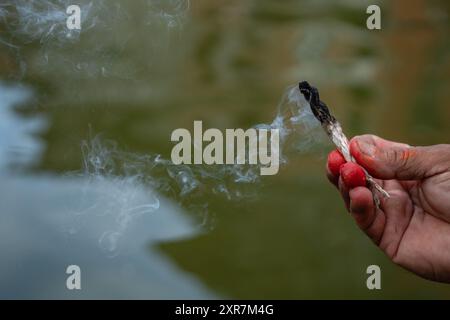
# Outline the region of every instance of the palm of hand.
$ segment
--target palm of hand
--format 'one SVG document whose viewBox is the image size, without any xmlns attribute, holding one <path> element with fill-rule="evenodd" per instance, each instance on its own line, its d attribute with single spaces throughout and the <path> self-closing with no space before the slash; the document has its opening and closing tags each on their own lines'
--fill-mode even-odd
<svg viewBox="0 0 450 320">
<path fill-rule="evenodd" d="M 426 278 L 439 281 L 450 281 L 450 273 L 448 269 L 450 262 L 450 172 L 445 172 L 420 181 L 377 180 L 390 193 L 391 197 L 382 201 L 380 208 L 376 210 L 375 219 L 367 226 L 365 231 L 394 262 Z"/>
</svg>

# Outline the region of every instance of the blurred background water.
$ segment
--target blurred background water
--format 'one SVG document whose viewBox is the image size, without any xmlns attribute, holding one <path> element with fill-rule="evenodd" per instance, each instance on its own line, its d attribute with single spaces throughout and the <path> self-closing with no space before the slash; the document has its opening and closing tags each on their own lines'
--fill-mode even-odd
<svg viewBox="0 0 450 320">
<path fill-rule="evenodd" d="M 225 197 L 204 196 L 202 210 L 198 211 L 198 198 L 180 197 L 147 183 L 144 171 L 130 175 L 127 170 L 111 172 L 108 149 L 94 173 L 84 166 L 83 148 L 97 133 L 128 155 L 114 159 L 114 165 L 128 169 L 130 157 L 159 154 L 168 159 L 171 150 L 170 133 L 177 128 L 191 128 L 194 120 L 203 120 L 204 127 L 245 128 L 272 120 L 285 87 L 304 79 L 318 87 L 349 135 L 371 133 L 412 144 L 448 143 L 450 134 L 450 81 L 449 2 L 444 0 L 346 1 L 243 0 L 221 1 L 195 0 L 79 1 L 82 11 L 82 32 L 67 30 L 65 10 L 70 0 L 5 0 L 0 7 L 0 298 L 450 298 L 449 286 L 423 280 L 390 263 L 354 225 L 335 190 L 327 183 L 324 173 L 325 156 L 332 146 L 305 135 L 301 151 L 291 157 L 278 175 L 263 178 L 261 183 L 251 187 L 257 196 L 232 202 Z M 382 291 L 369 291 L 366 287 L 366 268 L 373 263 L 382 266 Z M 69 291 L 65 287 L 67 265 L 78 264 L 82 271 L 82 291 Z M 366 7 L 377 3 L 382 9 L 382 31 L 366 30 Z"/>
</svg>

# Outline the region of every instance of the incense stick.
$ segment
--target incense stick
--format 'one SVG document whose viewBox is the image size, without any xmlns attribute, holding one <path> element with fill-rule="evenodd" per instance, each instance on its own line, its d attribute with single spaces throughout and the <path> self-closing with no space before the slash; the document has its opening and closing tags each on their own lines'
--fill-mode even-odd
<svg viewBox="0 0 450 320">
<path fill-rule="evenodd" d="M 311 110 L 316 118 L 321 124 L 328 136 L 342 154 L 346 161 L 356 163 L 355 159 L 351 156 L 349 148 L 349 142 L 342 129 L 340 124 L 330 112 L 326 104 L 320 100 L 318 89 L 313 87 L 306 81 L 299 82 L 300 91 L 308 102 L 309 102 Z M 378 197 L 378 193 L 385 197 L 389 197 L 389 193 L 382 188 L 366 170 L 363 168 L 365 174 L 368 186 L 372 192 L 374 200 L 378 207 L 380 204 L 380 198 Z"/>
</svg>

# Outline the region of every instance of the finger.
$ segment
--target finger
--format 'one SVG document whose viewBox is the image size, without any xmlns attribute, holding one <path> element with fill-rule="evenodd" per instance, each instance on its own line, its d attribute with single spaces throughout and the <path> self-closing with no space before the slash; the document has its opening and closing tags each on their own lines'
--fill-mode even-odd
<svg viewBox="0 0 450 320">
<path fill-rule="evenodd" d="M 349 210 L 350 200 L 349 195 L 349 191 L 353 188 L 360 186 L 365 186 L 366 184 L 365 174 L 362 168 L 358 165 L 351 162 L 343 164 L 340 168 L 340 174 L 338 182 L 338 186 L 342 196 L 346 205 L 347 210 Z"/>
<path fill-rule="evenodd" d="M 331 183 L 337 187 L 338 187 L 338 184 L 339 176 L 334 176 L 336 175 L 332 174 L 327 165 L 326 168 L 326 174 L 328 179 Z"/>
<path fill-rule="evenodd" d="M 345 159 L 340 152 L 336 149 L 329 153 L 327 160 L 326 169 L 326 173 L 328 178 L 331 183 L 338 187 L 339 173 L 339 171 L 341 167 L 346 161 Z"/>
<path fill-rule="evenodd" d="M 375 206 L 372 193 L 367 187 L 357 187 L 349 191 L 350 205 L 350 211 L 352 216 L 359 227 L 378 245 L 382 238 L 386 222 L 384 213 Z"/>
<path fill-rule="evenodd" d="M 342 179 L 342 177 L 339 177 L 338 182 L 338 188 L 344 201 L 347 211 L 350 211 L 350 203 L 349 190 L 348 188 L 345 184 Z"/>
<path fill-rule="evenodd" d="M 338 177 L 340 173 L 340 169 L 342 165 L 346 163 L 346 161 L 342 154 L 336 149 L 329 153 L 327 160 L 327 167 L 330 173 L 336 177 Z"/>
<path fill-rule="evenodd" d="M 351 189 L 360 186 L 366 186 L 366 177 L 365 173 L 361 167 L 357 164 L 356 163 L 348 162 L 341 166 L 340 173 L 340 178 L 341 176 L 343 183 L 348 187 L 346 188 Z"/>
<path fill-rule="evenodd" d="M 408 227 L 411 220 L 414 209 L 414 206 L 409 195 L 403 187 L 403 186 L 398 180 L 388 180 L 384 182 L 384 189 L 390 193 L 390 199 L 381 199 L 381 207 L 386 215 L 386 225 L 384 231 L 383 239 L 380 244 L 380 248 L 390 257 L 394 257 L 397 251 L 404 233 Z M 422 216 L 418 210 L 416 213 L 416 217 Z"/>
<path fill-rule="evenodd" d="M 448 169 L 450 161 L 450 146 L 446 145 L 439 145 L 427 147 L 414 147 L 404 144 L 385 140 L 373 135 L 364 135 L 355 137 L 350 141 L 350 152 L 357 162 L 361 165 L 372 175 L 377 178 L 382 179 L 416 180 L 420 179 L 443 172 Z"/>
</svg>

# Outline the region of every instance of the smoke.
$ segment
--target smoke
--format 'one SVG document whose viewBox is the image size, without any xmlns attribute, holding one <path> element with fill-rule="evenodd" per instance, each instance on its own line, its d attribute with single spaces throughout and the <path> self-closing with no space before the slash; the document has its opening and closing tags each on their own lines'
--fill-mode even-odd
<svg viewBox="0 0 450 320">
<path fill-rule="evenodd" d="M 4 20 L 8 12 L 7 12 L 5 4 L 0 4 L 0 19 L 3 20 Z"/>
<path fill-rule="evenodd" d="M 113 30 L 114 24 L 123 19 L 131 19 L 130 13 L 123 6 L 123 1 L 114 0 L 110 1 L 100 0 L 81 0 L 74 2 L 70 0 L 41 0 L 37 1 L 23 0 L 5 0 L 0 6 L 0 19 L 7 20 L 7 27 L 12 33 L 26 43 L 38 40 L 42 44 L 52 43 L 61 45 L 78 40 L 81 32 L 86 32 L 97 26 Z M 147 0 L 143 5 L 143 10 L 148 13 L 146 24 L 164 25 L 168 28 L 182 27 L 190 7 L 190 0 Z M 76 4 L 81 8 L 81 30 L 71 30 L 67 28 L 66 22 L 68 17 L 66 10 L 69 6 Z"/>
<path fill-rule="evenodd" d="M 18 33 L 27 37 L 31 40 L 39 39 L 42 44 L 49 39 L 55 39 L 61 42 L 67 39 L 77 38 L 78 34 L 78 31 L 70 30 L 65 27 L 66 17 L 63 2 L 55 5 L 47 1 L 37 2 L 23 1 L 19 1 L 16 6 L 19 26 Z"/>
<path fill-rule="evenodd" d="M 190 5 L 189 0 L 135 0 L 142 6 L 142 10 L 136 12 L 133 8 L 135 4 L 131 5 L 124 0 L 81 0 L 74 2 L 70 0 L 41 0 L 37 1 L 23 0 L 3 0 L 0 4 L 0 46 L 8 49 L 21 66 L 18 75 L 18 79 L 24 77 L 26 71 L 31 70 L 24 65 L 26 60 L 41 72 L 47 73 L 53 71 L 67 75 L 75 74 L 90 78 L 105 77 L 129 78 L 133 76 L 130 71 L 136 66 L 113 67 L 119 64 L 118 59 L 128 45 L 141 48 L 149 52 L 153 52 L 164 47 L 172 32 L 180 32 L 185 24 Z M 69 15 L 65 12 L 69 6 L 75 4 L 80 7 L 81 17 L 81 29 L 70 29 L 66 26 Z M 140 26 L 138 32 L 148 34 L 150 40 L 144 44 L 140 43 L 131 43 L 137 22 Z M 30 55 L 31 59 L 25 59 L 25 53 Z"/>
<path fill-rule="evenodd" d="M 187 197 L 202 196 L 214 194 L 221 194 L 230 201 L 254 196 L 252 191 L 242 187 L 250 184 L 254 187 L 261 179 L 260 171 L 261 165 L 240 164 L 226 165 L 176 165 L 159 154 L 150 154 L 142 155 L 121 151 L 114 141 L 103 139 L 100 134 L 82 143 L 84 174 L 91 176 L 133 176 L 137 180 L 158 190 L 170 194 L 180 201 Z M 254 125 L 255 129 L 278 129 L 280 137 L 280 163 L 286 164 L 290 154 L 306 151 L 326 138 L 318 122 L 313 115 L 307 102 L 296 86 L 288 87 L 279 105 L 276 117 L 271 123 Z"/>
<path fill-rule="evenodd" d="M 82 142 L 83 168 L 81 174 L 90 185 L 106 180 L 112 181 L 116 187 L 108 192 L 109 206 L 116 210 L 101 209 L 116 214 L 116 224 L 114 228 L 105 232 L 99 239 L 100 246 L 111 256 L 116 254 L 119 241 L 130 223 L 142 214 L 154 212 L 159 208 L 159 195 L 168 196 L 196 215 L 204 228 L 214 228 L 214 213 L 208 209 L 208 204 L 217 197 L 231 201 L 249 201 L 257 198 L 258 189 L 261 185 L 260 165 L 175 165 L 169 160 L 164 158 L 159 154 L 138 154 L 120 150 L 116 142 L 97 135 Z M 286 165 L 292 153 L 306 152 L 314 145 L 327 140 L 318 122 L 314 117 L 307 102 L 300 93 L 296 85 L 287 89 L 278 107 L 277 113 L 272 123 L 255 125 L 256 129 L 278 129 L 280 134 L 280 163 Z M 131 207 L 127 206 L 135 190 L 144 186 L 146 190 L 151 190 L 154 201 Z M 87 207 L 79 212 L 92 212 L 99 209 L 90 202 Z"/>
<path fill-rule="evenodd" d="M 101 225 L 101 232 L 97 234 L 98 247 L 109 257 L 115 257 L 120 253 L 121 245 L 121 240 L 132 222 L 142 215 L 154 213 L 160 208 L 160 196 L 151 186 L 149 182 L 154 180 L 147 176 L 144 168 L 146 164 L 145 157 L 118 151 L 115 141 L 102 139 L 100 135 L 82 142 L 81 148 L 83 157 L 83 171 L 67 173 L 64 177 L 72 179 L 81 179 L 82 185 L 80 196 L 75 198 L 77 202 L 68 205 L 68 217 L 70 222 L 67 230 L 69 234 L 77 234 L 80 228 L 88 228 L 92 225 Z"/>
<path fill-rule="evenodd" d="M 149 12 L 147 20 L 149 24 L 156 24 L 163 25 L 170 29 L 182 28 L 185 22 L 186 17 L 190 7 L 190 0 L 149 0 L 148 3 Z"/>
<path fill-rule="evenodd" d="M 7 26 L 10 32 L 24 44 L 26 44 L 34 41 L 38 41 L 42 44 L 64 45 L 65 43 L 77 41 L 80 34 L 80 30 L 69 30 L 66 25 L 67 17 L 66 10 L 73 2 L 69 0 L 56 0 L 52 1 L 46 0 L 37 1 L 21 0 L 7 0 L 3 5 L 3 16 L 8 19 Z M 84 32 L 95 26 L 95 19 L 91 13 L 103 5 L 103 0 L 98 1 L 84 2 L 80 1 L 79 4 L 81 11 L 81 20 Z"/>
<path fill-rule="evenodd" d="M 286 163 L 290 154 L 307 152 L 313 147 L 328 140 L 320 125 L 313 114 L 308 103 L 300 92 L 297 84 L 288 87 L 285 92 L 278 107 L 277 115 L 270 126 L 273 128 L 278 128 L 280 132 L 282 154 L 280 159 Z"/>
<path fill-rule="evenodd" d="M 44 74 L 54 73 L 56 79 L 64 79 L 64 85 L 68 87 L 71 80 L 79 81 L 79 77 L 86 78 L 111 77 L 125 79 L 139 79 L 139 74 L 149 74 L 151 64 L 158 65 L 148 54 L 163 47 L 172 32 L 180 32 L 187 19 L 190 7 L 190 0 L 139 0 L 143 9 L 137 12 L 126 1 L 114 0 L 80 0 L 75 3 L 69 0 L 4 0 L 0 5 L 0 23 L 7 32 L 0 33 L 0 46 L 7 48 L 17 61 L 19 78 L 34 67 Z M 99 214 L 111 218 L 112 223 L 105 227 L 105 231 L 99 238 L 99 245 L 111 256 L 117 254 L 120 241 L 130 224 L 141 215 L 158 211 L 161 196 L 168 196 L 197 216 L 203 227 L 213 227 L 214 213 L 208 208 L 212 200 L 218 198 L 234 201 L 251 200 L 257 198 L 258 188 L 262 182 L 259 165 L 176 165 L 159 154 L 138 154 L 121 150 L 115 142 L 99 135 L 91 137 L 82 143 L 83 169 L 75 175 L 81 176 L 89 187 L 107 181 L 109 186 L 105 193 L 92 197 L 87 193 L 75 215 L 86 217 Z M 278 129 L 280 136 L 280 165 L 287 165 L 291 154 L 306 151 L 323 139 L 323 134 L 308 105 L 295 85 L 287 89 L 271 122 L 255 125 L 256 129 Z M 81 30 L 69 30 L 66 25 L 67 19 L 66 8 L 74 3 L 81 7 Z M 131 200 L 142 187 L 151 193 L 151 201 L 137 204 Z M 142 36 L 133 37 L 136 32 L 148 35 L 149 41 L 142 43 Z M 78 89 L 83 82 L 75 82 L 71 86 Z M 136 18 L 140 27 L 136 29 Z M 27 67 L 25 61 L 32 63 Z"/>
</svg>

